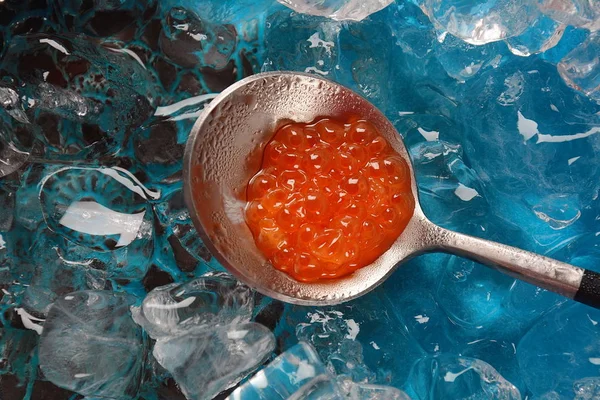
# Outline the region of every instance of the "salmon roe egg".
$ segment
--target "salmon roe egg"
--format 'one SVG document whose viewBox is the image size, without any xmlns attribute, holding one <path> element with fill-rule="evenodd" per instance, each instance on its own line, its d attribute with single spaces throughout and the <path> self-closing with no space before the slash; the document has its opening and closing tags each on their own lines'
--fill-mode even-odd
<svg viewBox="0 0 600 400">
<path fill-rule="evenodd" d="M 369 264 L 383 254 L 401 234 L 413 215 L 415 203 L 411 190 L 410 167 L 370 122 L 354 118 L 345 123 L 329 118 L 324 118 L 309 124 L 289 124 L 279 128 L 265 149 L 261 169 L 250 181 L 247 188 L 246 221 L 254 236 L 257 246 L 275 268 L 300 281 L 309 282 L 341 277 Z"/>
</svg>

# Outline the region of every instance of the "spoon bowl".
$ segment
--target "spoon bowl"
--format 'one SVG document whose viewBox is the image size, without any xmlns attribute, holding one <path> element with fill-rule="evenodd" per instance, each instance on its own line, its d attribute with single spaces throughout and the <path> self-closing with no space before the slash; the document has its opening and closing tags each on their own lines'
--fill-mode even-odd
<svg viewBox="0 0 600 400">
<path fill-rule="evenodd" d="M 184 161 L 184 195 L 193 223 L 210 251 L 235 277 L 263 294 L 290 303 L 305 305 L 331 305 L 345 302 L 365 294 L 379 285 L 403 262 L 426 252 L 441 251 L 467 257 L 539 286 L 596 307 L 600 306 L 600 274 L 518 249 L 446 230 L 431 223 L 424 214 L 419 204 L 417 185 L 411 161 L 401 137 L 389 120 L 368 101 L 348 88 L 323 78 L 296 72 L 274 72 L 254 75 L 232 85 L 215 98 L 206 108 L 193 127 L 186 146 Z M 415 201 L 414 213 L 406 228 L 389 249 L 371 264 L 341 278 L 310 283 L 296 281 L 286 274 L 275 269 L 258 249 L 244 217 L 247 184 L 260 168 L 263 150 L 277 128 L 290 122 L 309 123 L 323 116 L 344 120 L 350 116 L 357 116 L 370 122 L 408 164 L 411 175 L 411 188 Z"/>
</svg>

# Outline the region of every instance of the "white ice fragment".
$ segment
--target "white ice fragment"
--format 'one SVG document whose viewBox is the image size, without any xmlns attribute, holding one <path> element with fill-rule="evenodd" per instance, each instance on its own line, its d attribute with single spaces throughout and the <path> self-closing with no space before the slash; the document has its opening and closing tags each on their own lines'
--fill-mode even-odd
<svg viewBox="0 0 600 400">
<path fill-rule="evenodd" d="M 520 71 L 511 75 L 504 80 L 504 91 L 498 96 L 497 100 L 500 105 L 504 106 L 508 106 L 514 104 L 521 96 L 523 92 L 524 88 L 524 77 Z"/>
<path fill-rule="evenodd" d="M 168 120 L 174 122 L 182 120 L 186 120 L 190 119 L 195 120 L 203 113 L 204 109 L 202 109 L 197 111 L 189 113 L 184 113 L 174 117 L 169 118 Z"/>
<path fill-rule="evenodd" d="M 595 365 L 600 365 L 600 357 L 592 357 L 588 358 L 589 362 Z"/>
<path fill-rule="evenodd" d="M 570 141 L 585 138 L 600 132 L 600 127 L 594 127 L 586 132 L 569 135 L 563 135 L 557 136 L 549 135 L 538 133 L 538 138 L 537 143 L 547 142 L 552 143 L 558 143 Z"/>
<path fill-rule="evenodd" d="M 349 320 L 345 320 L 347 324 L 348 330 L 348 334 L 344 337 L 351 340 L 355 340 L 360 330 L 360 328 L 358 324 L 352 319 L 347 319 Z"/>
<path fill-rule="evenodd" d="M 58 50 L 64 54 L 66 55 L 70 55 L 66 48 L 54 40 L 45 38 L 46 39 L 40 39 L 39 42 L 48 44 L 52 47 Z"/>
<path fill-rule="evenodd" d="M 248 331 L 246 330 L 232 330 L 227 332 L 227 336 L 229 339 L 238 340 L 243 339 L 248 333 Z"/>
<path fill-rule="evenodd" d="M 93 235 L 121 235 L 115 247 L 122 247 L 128 245 L 135 239 L 144 219 L 145 211 L 133 214 L 127 214 L 118 212 L 110 209 L 94 201 L 79 201 L 71 203 L 58 223 L 75 231 Z"/>
<path fill-rule="evenodd" d="M 318 312 L 310 313 L 308 313 L 307 317 L 310 317 L 310 324 L 316 323 L 320 323 L 325 324 L 332 319 L 330 316 L 325 314 L 325 313 L 316 311 Z"/>
<path fill-rule="evenodd" d="M 73 377 L 78 379 L 88 377 L 93 375 L 90 373 L 78 373 L 74 375 L 75 376 Z"/>
<path fill-rule="evenodd" d="M 67 297 L 66 295 L 64 299 L 69 301 L 74 299 L 74 296 L 68 295 Z"/>
<path fill-rule="evenodd" d="M 262 370 L 257 373 L 256 373 L 252 379 L 252 385 L 258 389 L 263 389 L 267 388 L 269 383 L 264 371 L 265 370 Z"/>
<path fill-rule="evenodd" d="M 0 249 L 4 249 L 6 248 L 6 244 L 5 240 L 4 240 L 2 235 L 0 233 Z"/>
<path fill-rule="evenodd" d="M 321 47 L 325 49 L 328 55 L 331 55 L 331 50 L 335 45 L 335 43 L 322 40 L 320 37 L 319 32 L 317 32 L 310 36 L 310 38 L 306 40 L 311 43 L 310 44 L 309 48 L 317 48 Z"/>
<path fill-rule="evenodd" d="M 469 345 L 475 344 L 484 340 L 486 339 L 477 339 L 479 340 L 475 340 L 467 343 Z"/>
<path fill-rule="evenodd" d="M 472 369 L 472 367 L 471 367 L 464 369 L 464 370 L 457 373 L 447 372 L 444 377 L 444 381 L 449 382 L 454 382 L 458 376 L 459 376 Z"/>
<path fill-rule="evenodd" d="M 499 54 L 487 63 L 490 65 L 495 69 L 499 66 L 502 59 L 502 55 Z"/>
<path fill-rule="evenodd" d="M 185 299 L 180 302 L 173 304 L 161 304 L 157 302 L 153 303 L 154 302 L 149 302 L 145 304 L 145 308 L 150 308 L 166 310 L 170 310 L 188 307 L 190 305 L 195 301 L 196 297 L 192 296 Z"/>
<path fill-rule="evenodd" d="M 295 375 L 295 379 L 299 380 L 297 381 L 302 381 L 315 377 L 316 373 L 314 366 L 313 366 L 303 359 L 299 364 L 298 369 Z"/>
<path fill-rule="evenodd" d="M 518 119 L 517 126 L 519 133 L 523 136 L 525 141 L 529 140 L 534 136 L 539 133 L 538 128 L 538 124 L 533 120 L 525 118 L 522 113 L 518 110 Z M 539 139 L 538 142 L 539 144 Z"/>
<path fill-rule="evenodd" d="M 424 157 L 430 160 L 435 158 L 443 154 L 439 153 L 426 153 L 422 155 L 424 156 Z"/>
<path fill-rule="evenodd" d="M 411 115 L 415 113 L 412 111 L 399 111 L 398 113 L 400 116 Z"/>
<path fill-rule="evenodd" d="M 558 108 L 553 104 L 550 104 L 551 111 L 552 110 L 556 112 L 559 112 Z"/>
<path fill-rule="evenodd" d="M 111 177 L 126 187 L 130 190 L 138 194 L 145 199 L 147 199 L 146 193 L 150 197 L 155 200 L 159 199 L 161 195 L 161 191 L 152 191 L 144 186 L 137 177 L 127 170 L 123 168 L 114 166 L 116 167 L 104 168 L 99 168 L 97 169 L 99 172 Z M 131 180 L 127 179 L 118 173 L 120 172 L 127 175 Z"/>
<path fill-rule="evenodd" d="M 24 327 L 36 331 L 40 336 L 42 333 L 43 327 L 33 322 L 34 321 L 43 322 L 44 320 L 35 317 L 31 315 L 25 310 L 22 308 L 16 308 L 15 310 L 21 318 Z"/>
<path fill-rule="evenodd" d="M 437 131 L 427 131 L 420 127 L 417 128 L 420 134 L 428 141 L 435 141 L 439 140 L 439 132 Z"/>
<path fill-rule="evenodd" d="M 307 67 L 304 72 L 306 73 L 310 73 L 312 72 L 317 73 L 324 76 L 328 75 L 330 73 L 327 71 L 322 71 L 315 67 Z"/>
<path fill-rule="evenodd" d="M 423 324 L 428 322 L 430 318 L 425 315 L 418 315 L 414 316 L 415 319 L 419 324 Z"/>
<path fill-rule="evenodd" d="M 598 324 L 598 322 L 592 319 L 589 315 L 588 313 L 587 316 L 590 321 L 594 326 Z"/>
<path fill-rule="evenodd" d="M 370 343 L 372 347 L 376 350 L 380 350 L 380 347 L 373 341 L 370 342 Z"/>
<path fill-rule="evenodd" d="M 471 62 L 471 64 L 467 66 L 461 71 L 460 75 L 465 77 L 469 77 L 472 76 L 478 72 L 481 68 L 483 64 L 482 62 L 479 63 Z"/>
<path fill-rule="evenodd" d="M 140 58 L 136 53 L 129 49 L 109 48 L 107 49 L 109 50 L 118 53 L 122 53 L 127 54 L 137 61 L 144 69 L 148 69 L 147 68 Z"/>
<path fill-rule="evenodd" d="M 578 156 L 576 157 L 575 157 L 568 159 L 568 165 L 571 165 L 581 157 L 582 156 Z"/>
<path fill-rule="evenodd" d="M 469 201 L 473 199 L 474 197 L 479 196 L 479 193 L 475 189 L 467 187 L 461 183 L 460 182 L 454 193 L 458 197 L 462 200 L 465 201 Z"/>
<path fill-rule="evenodd" d="M 194 40 L 198 41 L 207 40 L 208 38 L 208 36 L 204 34 L 200 33 L 195 33 L 197 34 L 190 34 L 188 35 L 194 39 Z"/>
<path fill-rule="evenodd" d="M 167 106 L 157 107 L 155 111 L 155 116 L 169 116 L 185 107 L 195 105 L 206 101 L 211 100 L 218 96 L 218 93 L 211 93 L 192 97 L 183 100 Z"/>
</svg>

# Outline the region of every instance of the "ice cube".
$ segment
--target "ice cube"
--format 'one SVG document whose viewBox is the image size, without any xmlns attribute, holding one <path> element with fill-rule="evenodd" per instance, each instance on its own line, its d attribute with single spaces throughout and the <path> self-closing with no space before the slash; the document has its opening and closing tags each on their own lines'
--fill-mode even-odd
<svg viewBox="0 0 600 400">
<path fill-rule="evenodd" d="M 313 347 L 305 342 L 301 342 L 287 350 L 272 361 L 263 369 L 258 372 L 244 384 L 235 390 L 226 400 L 234 400 L 249 399 L 262 400 L 286 400 L 290 398 L 308 400 L 343 400 L 342 395 L 334 378 L 325 367 Z"/>
<path fill-rule="evenodd" d="M 330 0 L 324 1 L 316 0 L 277 0 L 282 4 L 287 6 L 299 13 L 327 17 L 336 20 L 340 20 L 361 21 L 370 15 L 390 5 L 394 1 L 390 0 Z"/>
<path fill-rule="evenodd" d="M 1 138 L 2 134 L 0 134 L 0 178 L 10 174 L 21 168 L 25 163 L 29 157 L 29 152 L 19 150 L 13 143 L 5 141 Z"/>
<path fill-rule="evenodd" d="M 411 387 L 420 400 L 449 399 L 467 399 L 512 400 L 521 400 L 521 395 L 518 389 L 504 378 L 490 365 L 480 360 L 466 357 L 461 357 L 450 355 L 423 358 L 414 366 L 411 378 Z"/>
<path fill-rule="evenodd" d="M 469 93 L 459 111 L 464 129 L 464 147 L 472 150 L 468 157 L 471 168 L 481 179 L 484 187 L 490 189 L 483 194 L 493 210 L 494 217 L 526 227 L 525 236 L 516 234 L 514 244 L 533 251 L 544 252 L 561 243 L 565 238 L 578 235 L 581 227 L 574 217 L 593 202 L 598 189 L 594 177 L 598 167 L 589 161 L 595 157 L 589 152 L 597 138 L 598 104 L 560 83 L 556 67 L 536 58 L 530 59 L 526 67 L 514 61 L 481 74 L 466 82 L 465 91 Z M 502 229 L 498 230 L 500 241 L 513 240 L 510 235 L 502 234 Z M 482 118 L 466 117 L 467 109 L 476 111 Z"/>
<path fill-rule="evenodd" d="M 480 45 L 519 35 L 529 27 L 539 13 L 533 0 L 514 1 L 510 0 L 486 0 L 474 3 L 457 0 L 421 0 L 416 3 L 420 3 L 423 10 L 432 20 L 437 29 L 442 32 L 447 32 L 471 44 Z"/>
<path fill-rule="evenodd" d="M 491 271 L 486 267 L 472 261 L 452 256 L 448 260 L 446 270 L 440 280 L 436 295 L 436 299 L 454 323 L 463 326 L 473 328 L 491 323 L 502 316 L 502 305 L 507 296 L 514 279 L 495 271 Z"/>
<path fill-rule="evenodd" d="M 39 347 L 39 357 L 40 367 L 45 377 L 56 385 L 90 397 L 135 398 L 142 378 L 142 369 L 146 355 L 145 341 L 141 328 L 135 324 L 130 315 L 129 308 L 134 299 L 128 295 L 104 291 L 82 291 L 68 294 L 58 299 L 52 307 L 44 324 Z"/>
<path fill-rule="evenodd" d="M 196 230 L 193 224 L 188 210 L 184 203 L 183 190 L 179 189 L 163 197 L 163 201 L 155 205 L 154 208 L 160 222 L 166 231 L 162 238 L 166 243 L 161 248 L 162 255 L 189 277 L 197 276 L 207 269 L 212 270 L 224 270 L 213 257 L 203 242 Z"/>
<path fill-rule="evenodd" d="M 600 32 L 595 32 L 588 37 L 586 41 L 581 44 L 562 59 L 558 65 L 558 71 L 565 82 L 571 87 L 582 92 L 593 99 L 600 102 L 600 61 L 597 54 L 600 50 Z M 599 10 L 598 21 L 600 21 L 600 12 Z"/>
<path fill-rule="evenodd" d="M 566 26 L 544 15 L 540 15 L 524 32 L 517 36 L 506 39 L 506 43 L 513 54 L 526 57 L 534 54 L 541 53 L 557 45 L 563 35 Z"/>
<path fill-rule="evenodd" d="M 268 358 L 275 346 L 275 339 L 270 330 L 260 324 L 252 323 L 245 324 L 198 328 L 180 336 L 168 337 L 157 341 L 152 354 L 160 364 L 171 373 L 179 386 L 188 399 L 210 399 L 222 391 L 234 385 L 259 366 Z"/>
<path fill-rule="evenodd" d="M 342 378 L 337 380 L 345 396 L 345 398 L 349 400 L 411 400 L 407 394 L 396 388 L 388 386 L 378 385 L 373 385 L 361 383 L 356 383 Z"/>
<path fill-rule="evenodd" d="M 387 286 L 389 289 L 387 295 L 390 299 L 397 307 L 397 311 L 401 316 L 409 332 L 419 343 L 424 350 L 432 354 L 450 351 L 453 347 L 445 332 L 450 321 L 444 311 L 435 300 L 432 293 L 423 289 L 416 289 L 396 290 L 391 282 Z"/>
<path fill-rule="evenodd" d="M 40 181 L 42 187 L 39 197 L 44 219 L 50 229 L 67 240 L 61 250 L 64 257 L 74 257 L 78 252 L 83 257 L 88 253 L 87 258 L 105 262 L 110 277 L 143 277 L 148 267 L 153 249 L 153 215 L 148 201 L 159 197 L 161 192 L 150 190 L 143 185 L 128 171 L 119 167 L 85 168 L 52 166 L 44 169 Z"/>
<path fill-rule="evenodd" d="M 307 342 L 313 345 L 330 370 L 338 375 L 346 375 L 354 381 L 391 385 L 399 388 L 405 383 L 410 371 L 410 365 L 392 355 L 397 351 L 402 351 L 404 360 L 408 359 L 415 360 L 425 354 L 418 344 L 408 333 L 405 326 L 396 316 L 392 305 L 380 289 L 351 302 L 339 306 L 314 309 L 303 307 L 290 307 L 282 318 L 288 325 L 296 324 L 296 335 L 298 340 Z"/>
<path fill-rule="evenodd" d="M 154 119 L 132 136 L 131 145 L 135 159 L 154 182 L 166 183 L 181 180 L 181 173 L 184 148 L 186 141 L 194 123 L 204 108 L 216 95 L 212 94 L 197 95 L 175 103 L 159 107 L 155 110 Z"/>
<path fill-rule="evenodd" d="M 518 361 L 525 381 L 529 389 L 533 394 L 538 395 L 553 391 L 563 396 L 571 396 L 575 381 L 588 377 L 597 376 L 600 372 L 600 344 L 597 339 L 600 332 L 600 311 L 578 304 L 568 304 L 545 315 L 527 332 L 520 341 L 517 348 Z"/>
<path fill-rule="evenodd" d="M 448 75 L 461 82 L 468 80 L 484 69 L 496 67 L 500 61 L 504 51 L 503 47 L 497 43 L 491 43 L 483 45 L 477 45 L 466 43 L 459 38 L 449 35 L 442 34 L 438 41 L 434 41 L 433 46 L 436 57 L 448 74 Z"/>
<path fill-rule="evenodd" d="M 98 160 L 98 155 L 113 154 L 121 150 L 127 131 L 137 127 L 151 114 L 156 94 L 152 77 L 144 65 L 129 53 L 123 51 L 117 42 L 106 43 L 85 36 L 37 34 L 13 37 L 0 63 L 0 71 L 18 95 L 18 104 L 1 104 L 12 118 L 13 129 L 29 130 L 37 140 L 44 144 L 46 156 L 57 158 Z"/>
<path fill-rule="evenodd" d="M 221 70 L 225 68 L 237 46 L 237 33 L 233 25 L 219 25 L 204 21 L 192 11 L 181 7 L 174 7 L 169 10 L 163 23 L 163 29 L 159 41 L 162 52 L 175 63 L 186 68 L 211 68 L 217 70 Z"/>
<path fill-rule="evenodd" d="M 590 377 L 588 378 L 584 378 L 577 381 L 573 384 L 573 389 L 576 396 L 573 400 L 592 400 L 600 398 L 600 378 L 596 377 Z"/>
<path fill-rule="evenodd" d="M 270 14 L 267 18 L 265 36 L 266 50 L 263 71 L 292 70 L 311 73 L 331 78 L 336 76 L 339 67 L 338 63 L 340 51 L 338 40 L 338 35 L 342 26 L 336 22 L 313 17 L 301 14 L 292 13 L 288 11 L 280 11 Z"/>
<path fill-rule="evenodd" d="M 535 0 L 540 10 L 551 18 L 568 25 L 572 25 L 588 29 L 594 31 L 600 29 L 600 4 L 593 0 Z"/>
<path fill-rule="evenodd" d="M 47 247 L 48 241 L 43 239 L 36 242 L 31 250 L 32 254 L 31 262 L 33 265 L 32 278 L 25 290 L 22 303 L 27 310 L 34 311 L 42 315 L 46 315 L 55 300 L 72 292 L 86 290 L 101 290 L 105 288 L 107 272 L 95 268 L 91 259 L 87 262 L 70 262 L 62 256 L 62 249 L 55 247 Z M 42 231 L 41 236 L 53 236 L 49 231 Z"/>
<path fill-rule="evenodd" d="M 180 335 L 195 329 L 244 323 L 251 320 L 254 304 L 254 293 L 250 288 L 236 280 L 230 275 L 223 273 L 201 277 L 183 284 L 172 284 L 156 288 L 147 295 L 138 311 L 133 312 L 135 319 L 148 333 L 154 339 Z"/>
</svg>

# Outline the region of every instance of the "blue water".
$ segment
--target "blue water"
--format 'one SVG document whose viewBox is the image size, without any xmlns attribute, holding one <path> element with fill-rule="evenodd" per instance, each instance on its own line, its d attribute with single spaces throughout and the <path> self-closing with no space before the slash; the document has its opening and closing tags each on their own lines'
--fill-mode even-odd
<svg viewBox="0 0 600 400">
<path fill-rule="evenodd" d="M 262 71 L 291 70 L 311 72 L 347 85 L 374 103 L 393 122 L 408 147 L 416 171 L 422 205 L 429 219 L 447 228 L 527 249 L 599 272 L 600 190 L 600 107 L 591 81 L 566 82 L 556 65 L 581 61 L 598 48 L 597 34 L 569 25 L 556 46 L 528 57 L 516 56 L 503 40 L 475 46 L 436 29 L 417 5 L 399 0 L 361 22 L 343 22 L 301 14 L 270 1 L 169 0 L 159 1 L 7 0 L 0 4 L 0 183 L 0 397 L 10 399 L 75 399 L 77 394 L 52 384 L 38 369 L 38 335 L 31 324 L 41 326 L 56 298 L 77 290 L 103 289 L 129 293 L 139 301 L 153 288 L 222 269 L 197 236 L 182 200 L 182 155 L 187 135 L 200 111 L 214 95 L 241 78 Z M 277 341 L 275 356 L 302 340 L 312 344 L 329 371 L 358 381 L 404 389 L 414 399 L 487 398 L 586 399 L 600 389 L 599 312 L 508 277 L 472 262 L 445 255 L 426 255 L 406 264 L 375 292 L 347 304 L 321 309 L 293 306 L 260 297 L 254 319 L 274 331 Z M 145 399 L 183 399 L 172 378 L 148 360 L 138 393 Z M 531 45 L 532 32 L 509 41 L 511 46 Z M 556 29 L 553 21 L 542 21 L 540 29 Z M 87 218 L 95 222 L 85 226 L 78 222 Z"/>
</svg>

